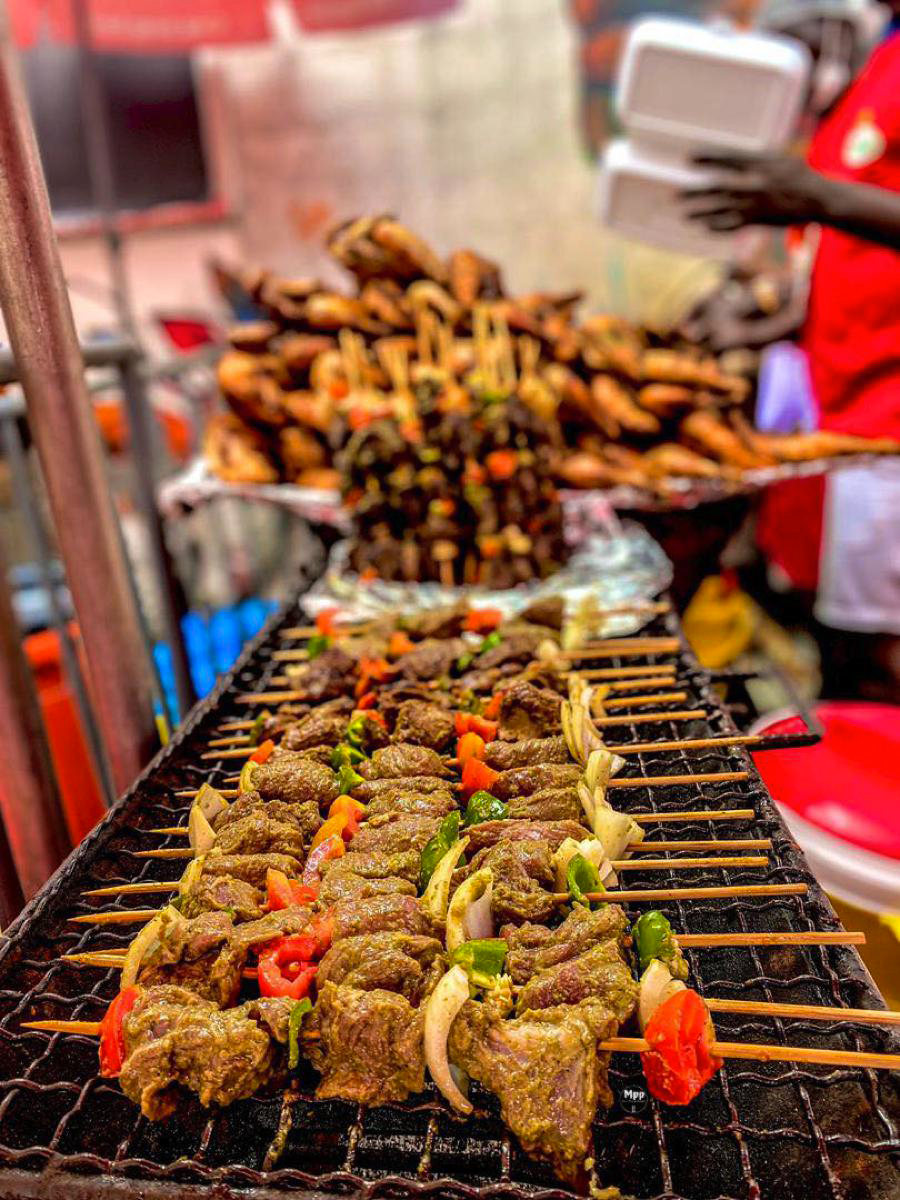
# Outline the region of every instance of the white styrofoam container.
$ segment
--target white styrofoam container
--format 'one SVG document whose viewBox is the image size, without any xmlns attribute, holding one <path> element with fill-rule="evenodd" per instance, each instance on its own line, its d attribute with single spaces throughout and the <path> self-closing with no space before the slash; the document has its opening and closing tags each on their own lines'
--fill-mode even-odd
<svg viewBox="0 0 900 1200">
<path fill-rule="evenodd" d="M 709 173 L 666 158 L 656 159 L 635 149 L 627 139 L 619 138 L 608 143 L 601 157 L 598 192 L 598 215 L 603 224 L 628 237 L 700 257 L 731 260 L 735 252 L 735 234 L 714 233 L 683 215 L 684 203 L 678 199 L 678 193 L 686 188 L 703 186 L 711 182 Z"/>
<path fill-rule="evenodd" d="M 810 65 L 810 54 L 800 42 L 781 37 L 714 28 L 685 20 L 651 17 L 633 23 L 620 62 L 616 99 L 617 110 L 623 125 L 634 144 L 649 144 L 664 152 L 682 156 L 704 146 L 764 153 L 782 148 L 792 134 L 805 98 Z"/>
</svg>

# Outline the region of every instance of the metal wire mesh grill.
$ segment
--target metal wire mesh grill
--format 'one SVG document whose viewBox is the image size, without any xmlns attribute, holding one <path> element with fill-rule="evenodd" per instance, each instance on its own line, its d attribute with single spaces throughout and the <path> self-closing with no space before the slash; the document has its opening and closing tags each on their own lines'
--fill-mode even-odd
<svg viewBox="0 0 900 1200">
<path fill-rule="evenodd" d="M 160 897 L 83 898 L 86 887 L 177 877 L 181 864 L 135 857 L 136 851 L 178 840 L 152 839 L 139 831 L 181 822 L 189 803 L 174 793 L 207 779 L 222 786 L 236 765 L 201 763 L 199 756 L 222 721 L 247 714 L 234 700 L 239 691 L 259 690 L 283 667 L 272 660 L 280 626 L 299 620 L 295 609 L 270 624 L 223 684 L 11 929 L 0 951 L 0 1196 L 114 1195 L 140 1181 L 143 1194 L 168 1197 L 215 1183 L 221 1196 L 274 1196 L 288 1190 L 358 1196 L 567 1197 L 550 1171 L 526 1158 L 506 1134 L 491 1096 L 475 1088 L 477 1119 L 459 1123 L 427 1091 L 413 1103 L 364 1111 L 343 1102 L 315 1100 L 315 1074 L 302 1074 L 286 1094 L 252 1099 L 215 1114 L 187 1102 L 176 1119 L 154 1125 L 141 1117 L 115 1084 L 98 1077 L 95 1039 L 20 1030 L 27 1018 L 99 1019 L 117 987 L 117 973 L 62 963 L 61 953 L 127 945 L 135 925 L 95 928 L 66 922 L 75 913 L 155 907 Z M 688 1109 L 665 1108 L 642 1096 L 638 1058 L 619 1054 L 609 1072 L 616 1104 L 596 1125 L 596 1177 L 629 1195 L 677 1200 L 755 1200 L 759 1197 L 893 1200 L 900 1195 L 900 1077 L 883 1072 L 730 1061 Z M 646 827 L 648 838 L 769 837 L 773 842 L 769 870 L 628 872 L 628 887 L 711 885 L 720 883 L 807 882 L 809 895 L 676 903 L 666 908 L 677 932 L 840 929 L 838 919 L 811 877 L 746 755 L 736 748 L 631 758 L 624 775 L 752 769 L 746 782 L 619 791 L 615 803 L 636 813 L 703 807 L 756 809 L 754 822 L 707 821 Z M 845 1006 L 878 1006 L 877 994 L 856 952 L 844 947 L 690 950 L 692 982 L 708 995 Z M 721 1038 L 894 1051 L 899 1039 L 882 1030 L 839 1023 L 782 1021 L 720 1014 L 715 1021 Z M 708 709 L 707 721 L 613 726 L 604 732 L 609 744 L 732 732 L 732 722 L 687 650 L 677 664 L 691 705 Z M 677 622 L 667 617 L 656 631 L 678 632 Z"/>
</svg>

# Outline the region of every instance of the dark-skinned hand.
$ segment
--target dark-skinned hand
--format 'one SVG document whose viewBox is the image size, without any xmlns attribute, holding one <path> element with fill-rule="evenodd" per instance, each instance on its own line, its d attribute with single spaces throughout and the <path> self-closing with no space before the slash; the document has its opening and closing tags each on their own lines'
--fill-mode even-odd
<svg viewBox="0 0 900 1200">
<path fill-rule="evenodd" d="M 747 225 L 787 226 L 820 220 L 824 210 L 824 194 L 829 181 L 798 158 L 786 155 L 754 155 L 737 152 L 704 152 L 694 158 L 695 165 L 729 172 L 719 183 L 684 190 L 680 197 L 688 203 L 687 216 L 704 224 L 714 232 L 730 232 Z"/>
</svg>

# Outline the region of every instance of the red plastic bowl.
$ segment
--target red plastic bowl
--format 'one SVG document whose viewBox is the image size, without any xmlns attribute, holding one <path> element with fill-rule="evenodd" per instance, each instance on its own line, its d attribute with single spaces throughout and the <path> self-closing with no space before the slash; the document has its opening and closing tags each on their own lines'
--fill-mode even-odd
<svg viewBox="0 0 900 1200">
<path fill-rule="evenodd" d="M 900 859 L 900 707 L 860 702 L 821 702 L 815 710 L 826 731 L 819 745 L 803 749 L 761 752 L 754 757 L 757 766 L 776 803 L 822 831 L 849 844 L 891 859 Z M 793 730 L 793 717 L 763 727 L 769 732 Z"/>
</svg>

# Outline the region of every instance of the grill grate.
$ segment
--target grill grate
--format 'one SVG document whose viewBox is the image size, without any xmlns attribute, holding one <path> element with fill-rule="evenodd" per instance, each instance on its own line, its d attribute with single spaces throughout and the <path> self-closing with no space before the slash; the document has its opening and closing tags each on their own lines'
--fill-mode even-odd
<svg viewBox="0 0 900 1200">
<path fill-rule="evenodd" d="M 221 785 L 235 763 L 201 764 L 198 758 L 219 723 L 247 713 L 233 702 L 238 691 L 259 690 L 281 667 L 272 660 L 280 626 L 298 622 L 296 608 L 270 623 L 234 670 L 10 930 L 0 950 L 0 1196 L 115 1196 L 139 1185 L 144 1196 L 167 1198 L 216 1185 L 218 1196 L 273 1197 L 288 1190 L 357 1197 L 431 1195 L 478 1199 L 569 1196 L 547 1169 L 527 1159 L 505 1133 L 492 1097 L 475 1088 L 479 1118 L 460 1124 L 427 1091 L 414 1103 L 364 1111 L 344 1102 L 315 1100 L 315 1073 L 301 1074 L 287 1094 L 249 1100 L 213 1115 L 189 1101 L 176 1119 L 156 1126 L 142 1118 L 114 1084 L 98 1078 L 95 1039 L 20 1030 L 21 1021 L 34 1018 L 98 1020 L 116 989 L 118 973 L 62 964 L 60 954 L 128 943 L 135 926 L 97 928 L 67 924 L 67 916 L 103 909 L 155 907 L 160 897 L 83 898 L 86 887 L 175 877 L 180 864 L 134 857 L 150 840 L 138 830 L 181 822 L 188 804 L 173 793 L 208 778 Z M 597 1178 L 637 1197 L 694 1200 L 812 1200 L 895 1200 L 900 1193 L 900 1076 L 881 1072 L 730 1061 L 688 1110 L 661 1107 L 642 1093 L 638 1058 L 620 1054 L 609 1072 L 616 1103 L 595 1131 Z M 615 802 L 641 812 L 684 810 L 707 798 L 714 807 L 755 807 L 754 823 L 706 822 L 648 827 L 649 837 L 771 837 L 773 844 L 769 871 L 628 872 L 629 886 L 698 885 L 732 882 L 808 882 L 809 895 L 671 904 L 667 910 L 676 930 L 696 932 L 840 929 L 835 914 L 810 875 L 754 770 L 747 782 L 620 792 Z M 709 995 L 852 1006 L 879 1005 L 871 980 L 852 948 L 835 947 L 688 950 L 694 985 Z M 885 1051 L 900 1048 L 897 1037 L 878 1028 L 716 1015 L 722 1038 Z M 609 727 L 603 734 L 610 743 L 733 732 L 732 720 L 716 699 L 709 678 L 685 649 L 678 667 L 694 704 L 708 709 L 708 721 Z M 629 760 L 625 774 L 718 771 L 749 765 L 737 748 Z M 656 622 L 657 632 L 679 632 L 674 617 Z M 280 1132 L 284 1147 L 274 1164 L 271 1146 Z"/>
</svg>

